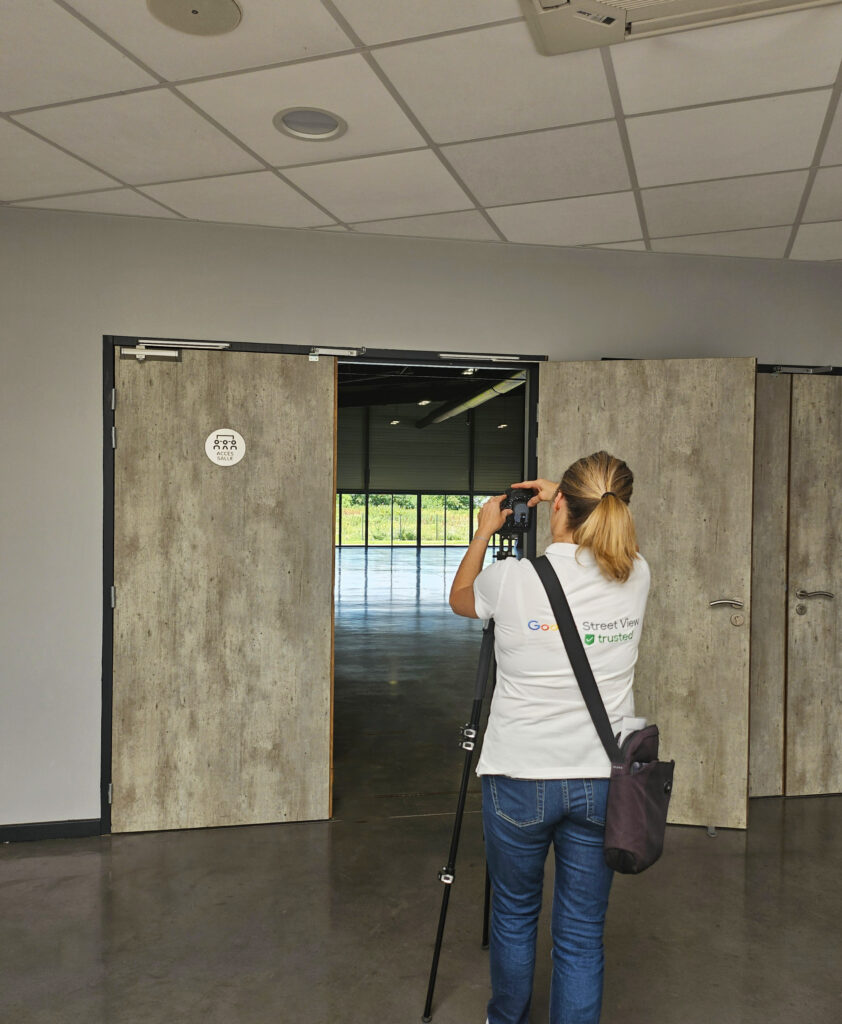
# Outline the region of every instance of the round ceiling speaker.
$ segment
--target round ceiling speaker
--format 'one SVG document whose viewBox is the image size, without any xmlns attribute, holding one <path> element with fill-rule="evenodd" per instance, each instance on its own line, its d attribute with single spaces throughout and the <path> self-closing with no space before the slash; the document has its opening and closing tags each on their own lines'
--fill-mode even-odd
<svg viewBox="0 0 842 1024">
<path fill-rule="evenodd" d="M 147 7 L 154 17 L 169 27 L 188 34 L 204 36 L 220 35 L 231 31 L 238 26 L 242 18 L 242 12 L 235 0 L 147 0 Z"/>
<path fill-rule="evenodd" d="M 277 130 L 295 138 L 313 141 L 323 141 L 339 137 L 347 131 L 348 125 L 341 117 L 323 109 L 308 107 L 295 107 L 279 111 L 273 118 L 273 123 Z"/>
</svg>

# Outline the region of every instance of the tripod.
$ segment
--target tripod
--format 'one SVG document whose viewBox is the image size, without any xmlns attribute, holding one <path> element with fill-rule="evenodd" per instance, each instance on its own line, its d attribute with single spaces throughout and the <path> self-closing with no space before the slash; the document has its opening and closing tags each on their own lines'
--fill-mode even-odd
<svg viewBox="0 0 842 1024">
<path fill-rule="evenodd" d="M 496 677 L 496 669 L 494 657 L 494 622 L 491 618 L 484 625 L 477 670 L 473 701 L 469 722 L 461 728 L 459 746 L 465 753 L 460 787 L 447 863 L 437 874 L 444 887 L 426 999 L 422 1020 L 427 1024 L 432 1020 L 432 1003 L 451 889 L 455 878 L 455 865 L 469 781 L 489 672 Z M 488 948 L 491 887 L 489 874 L 486 866 L 483 920 L 482 949 Z M 500 560 L 514 555 L 513 547 L 518 537 L 499 535 L 499 548 L 493 558 Z"/>
</svg>

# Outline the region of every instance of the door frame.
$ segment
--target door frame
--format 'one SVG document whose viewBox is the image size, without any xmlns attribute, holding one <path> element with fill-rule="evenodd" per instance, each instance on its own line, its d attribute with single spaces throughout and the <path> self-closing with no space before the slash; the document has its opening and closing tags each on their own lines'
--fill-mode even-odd
<svg viewBox="0 0 842 1024">
<path fill-rule="evenodd" d="M 309 355 L 320 350 L 320 346 L 235 342 L 222 342 L 216 339 L 164 338 L 145 335 L 104 335 L 102 339 L 103 366 L 102 389 L 103 433 L 103 510 L 102 647 L 100 809 L 99 835 L 111 834 L 111 811 L 110 794 L 112 766 L 113 676 L 113 609 L 115 515 L 114 494 L 115 467 L 114 422 L 115 354 L 119 347 L 135 347 L 142 338 L 161 342 L 170 341 L 174 348 L 181 344 L 217 346 L 224 343 L 225 351 Z M 472 366 L 488 366 L 491 359 L 501 368 L 525 369 L 527 373 L 526 387 L 525 462 L 528 477 L 534 477 L 537 469 L 537 440 L 538 364 L 549 358 L 545 355 L 502 356 L 496 353 L 449 354 L 446 359 L 433 350 L 358 349 L 358 355 L 346 357 L 362 362 L 399 365 Z M 532 558 L 536 553 L 536 538 L 534 527 L 527 539 L 527 554 Z M 329 358 L 335 357 L 322 349 L 322 354 Z"/>
</svg>

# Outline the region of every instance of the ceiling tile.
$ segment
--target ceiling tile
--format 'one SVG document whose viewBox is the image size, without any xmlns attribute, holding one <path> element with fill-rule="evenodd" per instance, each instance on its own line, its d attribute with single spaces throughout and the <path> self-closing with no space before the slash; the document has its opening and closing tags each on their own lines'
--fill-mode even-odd
<svg viewBox="0 0 842 1024">
<path fill-rule="evenodd" d="M 410 236 L 476 240 L 499 240 L 498 236 L 479 211 L 471 210 L 453 213 L 437 214 L 421 217 L 402 218 L 386 221 L 362 223 L 353 225 L 358 232 Z"/>
<path fill-rule="evenodd" d="M 824 165 L 842 164 L 842 102 L 839 102 L 834 117 L 829 135 L 826 141 L 822 155 L 821 162 Z"/>
<path fill-rule="evenodd" d="M 464 192 L 432 152 L 424 150 L 407 153 L 386 155 L 292 169 L 284 172 L 287 177 L 345 222 L 349 222 L 459 210 L 471 205 Z"/>
<path fill-rule="evenodd" d="M 549 58 L 538 55 L 524 22 L 384 48 L 373 55 L 434 139 L 439 142 L 460 141 L 514 132 L 608 118 L 614 114 L 598 49 Z"/>
<path fill-rule="evenodd" d="M 594 248 L 618 250 L 637 251 L 646 251 L 646 243 L 642 240 L 636 240 L 627 242 L 602 243 L 588 247 Z"/>
<path fill-rule="evenodd" d="M 7 121 L 0 120 L 0 201 L 9 201 L 90 189 L 104 188 L 114 185 L 113 180 Z"/>
<path fill-rule="evenodd" d="M 21 115 L 18 119 L 42 134 L 125 181 L 132 184 L 239 171 L 259 167 L 258 163 L 212 125 L 166 89 L 74 104 Z"/>
<path fill-rule="evenodd" d="M 668 253 L 703 254 L 764 258 L 783 258 L 791 232 L 791 227 L 769 227 L 755 230 L 724 232 L 651 240 L 652 251 Z"/>
<path fill-rule="evenodd" d="M 2 42 L 2 60 L 0 64 L 0 95 L 3 109 L 7 111 L 151 85 L 157 80 L 51 0 L 6 0 L 0 7 L 0 38 Z"/>
<path fill-rule="evenodd" d="M 366 44 L 372 44 L 457 29 L 522 16 L 522 12 L 517 0 L 459 0 L 458 4 L 450 0 L 425 0 L 413 4 L 397 3 L 392 0 L 334 0 L 336 7 Z"/>
<path fill-rule="evenodd" d="M 108 0 L 72 0 L 72 6 L 154 70 L 171 81 L 181 79 L 299 59 L 351 48 L 353 44 L 321 4 L 312 0 L 253 0 L 241 4 L 244 15 L 240 24 L 234 31 L 218 36 L 199 36 L 183 33 L 168 27 L 152 16 L 143 0 L 131 2 Z"/>
<path fill-rule="evenodd" d="M 271 163 L 280 166 L 328 160 L 377 152 L 425 146 L 425 141 L 361 55 L 347 55 L 320 61 L 249 73 L 181 87 L 182 92 Z M 280 110 L 296 106 L 310 106 L 328 110 L 344 119 L 349 127 L 346 134 L 334 140 L 310 141 L 291 138 L 276 130 L 271 119 Z"/>
<path fill-rule="evenodd" d="M 830 97 L 829 89 L 780 97 L 738 102 L 675 112 L 629 118 L 627 125 L 640 187 L 762 173 L 810 166 Z"/>
<path fill-rule="evenodd" d="M 791 258 L 797 260 L 842 260 L 842 220 L 828 223 L 816 224 L 803 224 L 799 229 L 791 254 Z"/>
<path fill-rule="evenodd" d="M 809 197 L 803 220 L 805 222 L 812 222 L 842 220 L 842 167 L 823 168 L 818 171 Z"/>
<path fill-rule="evenodd" d="M 600 196 L 593 196 L 496 208 L 488 211 L 509 241 L 516 242 L 568 246 L 575 246 L 603 242 L 629 240 L 640 237 L 641 227 L 633 194 L 627 192 Z"/>
<path fill-rule="evenodd" d="M 642 190 L 642 196 L 650 237 L 669 236 L 789 224 L 794 221 L 808 176 L 807 170 Z"/>
<path fill-rule="evenodd" d="M 627 114 L 831 85 L 835 80 L 842 57 L 842 4 L 667 35 L 614 45 L 611 51 L 623 106 Z"/>
<path fill-rule="evenodd" d="M 331 219 L 306 199 L 268 170 L 193 181 L 185 181 L 144 187 L 143 191 L 191 219 L 289 227 L 313 227 L 331 223 Z"/>
<path fill-rule="evenodd" d="M 631 186 L 616 121 L 588 125 L 448 146 L 442 152 L 482 204 L 501 205 L 625 190 Z"/>
<path fill-rule="evenodd" d="M 57 197 L 49 199 L 33 200 L 19 204 L 39 208 L 111 214 L 157 217 L 173 217 L 177 215 L 130 189 L 115 189 L 115 190 Z"/>
</svg>

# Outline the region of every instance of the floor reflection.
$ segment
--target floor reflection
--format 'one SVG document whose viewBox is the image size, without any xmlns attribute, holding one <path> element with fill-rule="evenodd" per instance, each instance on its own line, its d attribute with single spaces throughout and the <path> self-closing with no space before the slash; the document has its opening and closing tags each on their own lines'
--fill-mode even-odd
<svg viewBox="0 0 842 1024">
<path fill-rule="evenodd" d="M 450 810 L 455 805 L 463 755 L 457 746 L 458 730 L 470 713 L 481 635 L 482 623 L 453 615 L 447 602 L 450 584 L 466 549 L 344 549 L 336 551 L 336 639 L 334 721 L 334 815 L 339 818 L 383 817 Z M 470 787 L 475 800 L 476 782 Z"/>
</svg>

